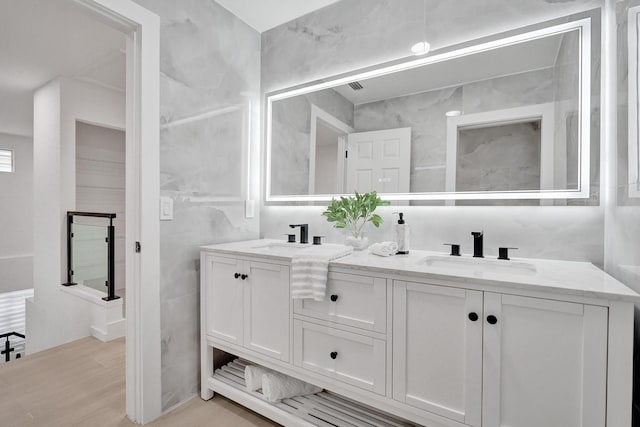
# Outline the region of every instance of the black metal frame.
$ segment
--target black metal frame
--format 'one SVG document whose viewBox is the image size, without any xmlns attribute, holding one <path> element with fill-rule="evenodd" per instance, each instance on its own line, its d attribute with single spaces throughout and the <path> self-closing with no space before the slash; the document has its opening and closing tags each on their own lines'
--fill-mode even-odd
<svg viewBox="0 0 640 427">
<path fill-rule="evenodd" d="M 108 275 L 106 284 L 107 288 L 107 297 L 101 298 L 106 301 L 109 301 L 121 298 L 115 294 L 115 228 L 113 225 L 113 219 L 117 217 L 115 213 L 101 213 L 89 212 L 67 211 L 67 282 L 62 284 L 64 286 L 72 286 L 78 284 L 72 281 L 74 272 L 72 267 L 73 253 L 72 238 L 74 237 L 72 229 L 73 221 L 74 216 L 108 218 L 109 220 L 107 243 L 108 243 Z"/>
<path fill-rule="evenodd" d="M 10 353 L 14 351 L 15 351 L 15 349 L 11 347 L 11 345 L 9 339 L 10 336 L 16 336 L 25 339 L 25 335 L 17 332 L 10 332 L 8 333 L 0 334 L 0 339 L 5 338 L 5 341 L 4 350 L 0 351 L 0 355 L 5 355 L 5 362 L 9 362 L 10 360 Z M 17 358 L 21 357 L 19 353 L 18 352 Z"/>
</svg>

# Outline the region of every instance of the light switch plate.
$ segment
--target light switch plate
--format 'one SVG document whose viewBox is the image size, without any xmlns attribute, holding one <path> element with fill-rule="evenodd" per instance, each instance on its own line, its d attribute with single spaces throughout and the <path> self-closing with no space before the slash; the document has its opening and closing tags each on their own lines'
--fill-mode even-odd
<svg viewBox="0 0 640 427">
<path fill-rule="evenodd" d="M 255 216 L 255 201 L 253 200 L 246 200 L 245 203 L 245 217 L 248 218 L 254 218 Z"/>
<path fill-rule="evenodd" d="M 171 197 L 160 197 L 160 220 L 173 220 L 173 201 Z"/>
</svg>

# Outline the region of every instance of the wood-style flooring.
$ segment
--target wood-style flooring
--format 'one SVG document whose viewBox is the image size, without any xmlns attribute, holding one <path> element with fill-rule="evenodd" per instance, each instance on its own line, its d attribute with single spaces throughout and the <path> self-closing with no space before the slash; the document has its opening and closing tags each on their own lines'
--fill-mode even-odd
<svg viewBox="0 0 640 427">
<path fill-rule="evenodd" d="M 85 426 L 89 427 L 136 426 L 125 416 L 125 358 L 124 339 L 103 343 L 90 337 L 26 357 L 0 366 L 0 425 L 4 427 L 38 427 L 42 426 L 51 427 Z M 257 426 L 275 426 L 276 424 L 221 396 L 205 402 L 197 396 L 148 425 L 166 427 L 171 426 L 190 427 L 207 426 L 234 427 Z"/>
</svg>

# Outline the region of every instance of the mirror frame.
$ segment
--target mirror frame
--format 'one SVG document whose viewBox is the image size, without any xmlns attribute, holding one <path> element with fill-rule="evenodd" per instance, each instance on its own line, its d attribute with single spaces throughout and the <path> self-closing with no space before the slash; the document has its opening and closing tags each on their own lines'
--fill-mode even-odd
<svg viewBox="0 0 640 427">
<path fill-rule="evenodd" d="M 628 30 L 627 34 L 628 40 L 628 137 L 628 198 L 640 198 L 640 119 L 638 116 L 640 109 L 638 103 L 640 100 L 640 85 L 638 72 L 640 63 L 640 6 L 635 6 L 628 9 L 627 22 Z"/>
<path fill-rule="evenodd" d="M 311 82 L 294 87 L 266 94 L 265 165 L 264 186 L 265 202 L 301 202 L 330 201 L 334 198 L 350 194 L 277 195 L 271 194 L 271 164 L 272 104 L 276 101 L 342 85 L 353 81 L 357 81 L 410 69 L 537 39 L 577 30 L 579 34 L 580 47 L 579 52 L 579 93 L 578 101 L 581 108 L 579 116 L 578 137 L 578 145 L 580 152 L 578 166 L 578 188 L 574 190 L 487 191 L 463 192 L 446 192 L 386 193 L 379 194 L 387 201 L 493 200 L 517 199 L 521 200 L 554 199 L 585 199 L 590 197 L 590 159 L 591 75 L 591 18 L 587 17 L 516 34 L 506 36 L 501 38 L 480 42 L 476 44 L 472 41 L 451 49 L 438 49 L 430 55 L 418 59 L 402 60 L 370 67 Z"/>
</svg>

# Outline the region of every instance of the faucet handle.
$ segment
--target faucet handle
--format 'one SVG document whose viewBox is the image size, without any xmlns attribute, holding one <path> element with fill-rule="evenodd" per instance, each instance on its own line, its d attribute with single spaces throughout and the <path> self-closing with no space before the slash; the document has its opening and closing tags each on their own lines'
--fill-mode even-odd
<svg viewBox="0 0 640 427">
<path fill-rule="evenodd" d="M 451 251 L 450 256 L 460 256 L 460 246 L 459 244 L 447 243 L 442 244 L 446 246 L 451 246 Z"/>
<path fill-rule="evenodd" d="M 508 252 L 511 248 L 511 250 L 516 250 L 519 248 L 511 247 L 499 247 L 498 252 L 498 259 L 501 260 L 510 260 Z"/>
</svg>

